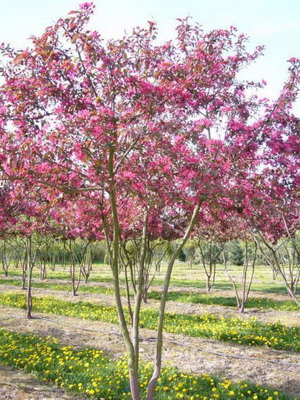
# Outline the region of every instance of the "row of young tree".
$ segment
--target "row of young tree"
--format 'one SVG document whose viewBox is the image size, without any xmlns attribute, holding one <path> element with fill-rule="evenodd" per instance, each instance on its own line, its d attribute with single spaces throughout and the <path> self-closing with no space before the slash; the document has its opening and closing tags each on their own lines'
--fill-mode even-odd
<svg viewBox="0 0 300 400">
<path fill-rule="evenodd" d="M 220 272 L 221 263 L 232 285 L 236 299 L 239 312 L 243 313 L 249 296 L 256 265 L 263 266 L 271 269 L 274 281 L 279 275 L 284 276 L 284 281 L 296 296 L 300 277 L 300 245 L 298 237 L 292 240 L 283 237 L 272 250 L 256 240 L 251 242 L 238 240 L 220 243 L 192 237 L 187 243 L 185 247 L 178 255 L 178 260 L 187 263 L 186 267 L 199 270 L 194 274 L 198 279 L 204 275 L 206 284 L 205 289 L 208 294 L 215 284 L 217 276 Z M 82 239 L 70 239 L 60 240 L 56 238 L 33 236 L 28 244 L 28 238 L 19 237 L 12 239 L 0 241 L 0 258 L 4 275 L 9 277 L 9 268 L 22 270 L 21 286 L 28 291 L 27 316 L 31 318 L 32 312 L 31 287 L 32 286 L 30 268 L 28 268 L 28 258 L 34 260 L 32 267 L 39 271 L 41 281 L 46 279 L 49 271 L 56 271 L 57 266 L 64 271 L 69 271 L 72 294 L 76 296 L 82 282 L 87 283 L 92 272 L 95 263 L 102 264 L 107 261 L 107 251 L 105 242 L 93 242 Z M 159 240 L 148 241 L 145 260 L 143 293 L 142 298 L 146 304 L 148 292 L 157 274 L 161 272 L 162 263 L 167 263 L 170 258 L 176 251 L 177 241 Z M 139 242 L 135 240 L 124 243 L 120 255 L 120 274 L 125 278 L 127 298 L 129 310 L 132 308 L 131 297 L 136 290 L 138 265 L 140 254 Z M 97 272 L 101 272 L 101 269 L 97 268 Z M 293 297 L 295 301 L 298 301 L 297 297 Z M 28 257 L 29 250 L 32 254 Z M 233 268 L 238 266 L 243 268 Z"/>
<path fill-rule="evenodd" d="M 247 51 L 247 37 L 233 28 L 206 32 L 197 24 L 192 24 L 189 19 L 179 20 L 175 39 L 159 45 L 156 24 L 150 21 L 147 28 L 138 28 L 121 39 L 104 42 L 99 33 L 89 30 L 86 26 L 93 11 L 93 3 L 83 3 L 80 8 L 46 29 L 41 37 L 33 37 L 31 47 L 18 51 L 1 44 L 0 130 L 1 208 L 0 227 L 2 238 L 21 237 L 26 249 L 27 276 L 30 282 L 39 249 L 46 248 L 45 238 L 58 237 L 64 239 L 67 252 L 72 259 L 72 239 L 79 238 L 89 241 L 105 240 L 109 263 L 111 267 L 117 312 L 128 355 L 131 395 L 134 400 L 141 400 L 139 380 L 139 319 L 144 289 L 151 278 L 147 271 L 150 247 L 156 240 L 177 241 L 176 249 L 168 260 L 161 297 L 153 375 L 148 384 L 147 399 L 152 400 L 162 367 L 163 329 L 166 301 L 174 264 L 190 237 L 209 238 L 218 244 L 237 239 L 251 242 L 265 254 L 285 283 L 290 296 L 298 302 L 292 285 L 283 270 L 277 247 L 288 240 L 294 251 L 298 252 L 295 236 L 299 225 L 300 151 L 299 119 L 292 113 L 299 89 L 300 59 L 289 59 L 289 76 L 277 100 L 271 101 L 256 94 L 265 87 L 265 82 L 256 83 L 239 79 L 239 72 L 253 62 L 262 54 L 263 48 L 259 47 L 252 52 Z M 134 293 L 131 309 L 131 322 L 126 321 L 120 287 L 120 272 L 125 267 Z M 134 264 L 127 243 L 134 243 L 138 250 Z M 246 265 L 251 266 L 251 257 L 247 255 Z M 33 241 L 34 234 L 42 239 Z"/>
</svg>

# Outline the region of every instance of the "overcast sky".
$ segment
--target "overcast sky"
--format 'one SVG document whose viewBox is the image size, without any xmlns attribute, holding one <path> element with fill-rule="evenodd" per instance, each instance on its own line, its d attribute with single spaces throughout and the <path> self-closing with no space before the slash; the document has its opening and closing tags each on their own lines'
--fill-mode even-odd
<svg viewBox="0 0 300 400">
<path fill-rule="evenodd" d="M 173 36 L 177 18 L 184 17 L 190 15 L 207 30 L 214 28 L 226 28 L 233 24 L 241 31 L 251 37 L 250 46 L 251 50 L 256 45 L 262 44 L 266 46 L 265 55 L 247 73 L 247 77 L 258 80 L 265 79 L 268 84 L 268 96 L 275 98 L 286 78 L 287 65 L 286 60 L 291 57 L 300 57 L 300 0 L 294 0 L 93 0 L 96 7 L 95 15 L 92 19 L 91 28 L 96 29 L 106 38 L 116 38 L 122 36 L 125 30 L 130 31 L 132 27 L 146 24 L 147 19 L 155 20 L 158 24 L 161 40 L 167 40 Z M 42 33 L 43 29 L 78 6 L 83 1 L 73 0 L 0 0 L 0 42 L 9 43 L 15 47 L 21 48 L 29 46 L 28 38 L 32 35 L 38 35 Z"/>
</svg>

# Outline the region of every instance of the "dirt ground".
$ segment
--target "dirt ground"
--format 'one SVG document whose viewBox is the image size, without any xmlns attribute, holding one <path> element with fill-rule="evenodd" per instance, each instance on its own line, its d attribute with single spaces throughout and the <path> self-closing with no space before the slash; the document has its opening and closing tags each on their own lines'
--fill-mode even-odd
<svg viewBox="0 0 300 400">
<path fill-rule="evenodd" d="M 283 390 L 292 395 L 300 397 L 300 357 L 297 353 L 273 350 L 261 347 L 251 347 L 226 343 L 218 341 L 165 333 L 164 350 L 164 362 L 178 367 L 184 371 L 200 374 L 205 372 L 213 375 L 224 376 L 234 381 L 239 381 L 244 379 Z M 63 344 L 71 344 L 78 348 L 89 346 L 102 349 L 113 357 L 118 357 L 124 353 L 122 338 L 117 325 L 85 320 L 69 317 L 36 313 L 36 318 L 32 320 L 26 320 L 23 310 L 15 309 L 8 307 L 0 307 L 0 326 L 9 329 L 19 332 L 33 332 L 45 336 L 49 335 L 59 338 Z M 144 360 L 152 361 L 155 342 L 154 337 L 154 332 L 150 330 L 141 330 L 141 355 Z M 12 397 L 2 397 L 0 392 L 0 399 L 18 399 L 19 381 L 17 374 L 24 375 L 15 371 L 5 370 L 4 375 L 0 369 L 0 383 L 6 380 L 5 375 L 9 375 L 7 380 L 12 383 L 7 389 L 7 393 L 12 393 Z M 30 380 L 25 384 L 25 388 L 36 387 L 41 387 L 40 391 L 32 391 L 33 395 L 44 395 L 44 397 L 20 397 L 20 399 L 69 399 L 70 397 L 58 397 L 55 389 L 51 387 L 51 394 L 48 387 L 44 385 L 37 386 L 36 382 Z M 48 393 L 51 397 L 47 397 Z"/>
<path fill-rule="evenodd" d="M 3 400 L 79 400 L 83 398 L 66 393 L 59 389 L 53 386 L 42 384 L 38 381 L 30 374 L 26 374 L 20 371 L 14 370 L 0 364 L 0 399 Z"/>
</svg>

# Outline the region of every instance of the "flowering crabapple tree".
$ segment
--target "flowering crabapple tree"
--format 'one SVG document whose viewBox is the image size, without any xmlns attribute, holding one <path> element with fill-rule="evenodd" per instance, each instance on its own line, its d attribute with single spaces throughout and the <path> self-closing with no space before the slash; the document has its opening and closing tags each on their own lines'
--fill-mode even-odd
<svg viewBox="0 0 300 400">
<path fill-rule="evenodd" d="M 290 58 L 289 76 L 277 100 L 269 104 L 266 110 L 265 122 L 261 130 L 261 135 L 265 140 L 266 145 L 262 147 L 260 157 L 260 168 L 247 180 L 240 179 L 239 190 L 244 200 L 241 204 L 241 210 L 244 218 L 253 234 L 260 251 L 266 256 L 266 250 L 270 252 L 271 257 L 264 257 L 281 277 L 291 298 L 299 305 L 299 301 L 296 296 L 296 289 L 299 278 L 299 250 L 295 238 L 299 229 L 299 220 L 300 210 L 299 206 L 300 182 L 300 142 L 299 131 L 300 127 L 299 120 L 294 114 L 293 107 L 299 93 L 300 69 L 299 60 Z M 284 264 L 279 259 L 279 248 L 285 248 L 288 267 L 286 272 Z M 284 244 L 290 241 L 292 251 Z"/>
<path fill-rule="evenodd" d="M 299 245 L 296 239 L 299 228 L 299 199 L 291 197 L 285 198 L 276 198 L 274 194 L 271 199 L 267 189 L 262 197 L 263 201 L 252 212 L 251 218 L 247 218 L 248 223 L 252 228 L 252 233 L 265 262 L 273 269 L 274 274 L 279 275 L 284 283 L 288 293 L 295 303 L 300 305 L 299 299 L 297 298 L 296 293 L 300 275 L 299 254 L 300 256 Z"/>
<path fill-rule="evenodd" d="M 176 259 L 192 232 L 201 207 L 214 207 L 225 185 L 235 186 L 234 176 L 242 175 L 244 179 L 257 172 L 260 152 L 271 132 L 264 136 L 265 116 L 257 118 L 259 110 L 269 115 L 266 102 L 246 95 L 247 89 L 263 85 L 238 81 L 238 72 L 257 58 L 263 50 L 259 47 L 251 54 L 246 49 L 247 38 L 233 28 L 205 33 L 199 25 L 190 23 L 189 19 L 179 20 L 176 39 L 160 45 L 156 42 L 157 30 L 155 23 L 150 21 L 147 28 L 137 28 L 121 39 L 104 42 L 99 33 L 88 30 L 86 26 L 94 8 L 93 3 L 83 3 L 78 11 L 73 11 L 46 30 L 42 36 L 32 38 L 32 48 L 16 51 L 7 46 L 2 46 L 3 64 L 1 71 L 5 82 L 0 91 L 1 158 L 5 159 L 2 169 L 9 179 L 27 180 L 32 186 L 46 188 L 49 202 L 55 204 L 60 193 L 83 197 L 87 208 L 90 201 L 96 204 L 101 228 L 106 241 L 113 278 L 116 307 L 121 329 L 128 354 L 131 396 L 135 400 L 141 399 L 139 380 L 139 321 L 145 278 L 147 244 L 153 219 L 161 224 L 178 218 L 181 228 L 178 246 L 168 263 L 161 297 L 154 370 L 147 389 L 147 399 L 152 400 L 162 365 L 163 326 L 166 301 L 172 270 Z M 131 325 L 126 321 L 120 290 L 119 273 L 122 244 L 130 230 L 140 235 L 138 270 Z M 128 219 L 122 209 L 130 204 L 137 212 Z M 235 204 L 234 196 L 223 202 Z"/>
<path fill-rule="evenodd" d="M 2 268 L 4 272 L 5 276 L 8 276 L 9 262 L 9 254 L 11 250 L 7 244 L 7 240 L 10 236 L 11 230 L 13 226 L 17 223 L 17 217 L 19 213 L 19 204 L 14 201 L 13 186 L 10 182 L 0 181 L 0 238 L 3 242 L 1 248 L 1 258 Z"/>
<path fill-rule="evenodd" d="M 42 196 L 39 190 L 32 190 L 31 186 L 25 181 L 19 181 L 15 180 L 11 182 L 8 181 L 3 191 L 6 194 L 4 210 L 2 209 L 6 222 L 5 227 L 2 231 L 5 238 L 10 239 L 9 243 L 11 247 L 16 247 L 11 242 L 11 238 L 18 238 L 17 244 L 18 250 L 22 248 L 23 257 L 22 268 L 22 285 L 25 290 L 25 282 L 27 277 L 27 305 L 26 310 L 27 318 L 32 318 L 32 273 L 38 259 L 41 249 L 52 239 L 48 217 L 48 204 Z"/>
</svg>

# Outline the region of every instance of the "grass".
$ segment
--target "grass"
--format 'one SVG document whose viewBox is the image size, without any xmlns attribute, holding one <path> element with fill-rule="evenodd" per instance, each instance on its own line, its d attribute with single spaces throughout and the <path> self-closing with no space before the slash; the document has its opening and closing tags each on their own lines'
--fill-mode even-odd
<svg viewBox="0 0 300 400">
<path fill-rule="evenodd" d="M 190 288 L 194 288 L 205 289 L 205 277 L 203 272 L 203 268 L 199 265 L 190 268 L 187 264 L 178 262 L 175 266 L 171 280 L 171 285 L 176 286 L 180 286 Z M 286 288 L 280 280 L 273 282 L 271 268 L 264 266 L 256 266 L 255 278 L 252 287 L 252 291 L 265 291 L 271 293 L 286 294 Z M 112 283 L 111 271 L 109 266 L 105 264 L 94 264 L 89 281 L 92 282 L 103 282 Z M 217 268 L 216 280 L 214 288 L 218 290 L 231 290 L 232 288 L 222 265 L 218 265 Z M 68 267 L 64 268 L 60 265 L 58 265 L 55 271 L 48 269 L 48 274 L 47 279 L 62 279 L 69 280 L 70 278 L 68 271 Z M 166 264 L 163 264 L 153 283 L 155 285 L 164 285 L 164 276 Z M 241 267 L 235 266 L 228 266 L 235 277 L 241 274 Z M 9 274 L 16 276 L 21 276 L 21 270 L 11 267 L 9 270 Z M 33 274 L 34 278 L 38 278 L 40 273 L 36 270 Z M 123 276 L 121 276 L 121 282 L 124 282 Z M 298 294 L 300 294 L 300 290 L 298 290 Z"/>
<path fill-rule="evenodd" d="M 32 334 L 22 334 L 0 329 L 0 362 L 4 364 L 30 372 L 44 382 L 54 383 L 70 392 L 81 394 L 93 399 L 119 400 L 131 398 L 129 391 L 127 362 L 123 359 L 115 361 L 108 358 L 101 350 L 88 348 L 89 349 L 76 350 L 71 346 L 61 346 L 56 339 L 40 337 Z M 172 400 L 176 399 L 203 400 L 215 399 L 224 400 L 234 399 L 269 400 L 290 400 L 293 398 L 284 393 L 247 382 L 232 383 L 229 379 L 218 379 L 206 374 L 200 376 L 182 373 L 172 367 L 168 367 L 163 370 L 156 389 L 155 400 Z M 140 385 L 143 397 L 145 395 L 145 389 L 153 371 L 149 364 L 143 364 L 140 371 Z"/>
<path fill-rule="evenodd" d="M 71 292 L 71 283 L 67 284 L 63 283 L 57 283 L 37 282 L 33 282 L 33 288 L 47 289 L 67 292 Z M 113 288 L 109 288 L 98 286 L 89 286 L 85 284 L 80 285 L 78 293 L 83 292 L 83 293 L 98 294 L 102 294 L 113 295 Z M 5 278 L 7 279 L 0 279 L 0 284 L 8 285 L 18 287 L 20 288 L 21 284 L 21 280 L 15 279 Z M 125 295 L 125 291 L 124 292 Z"/>
<path fill-rule="evenodd" d="M 211 294 L 198 294 L 194 292 L 186 292 L 170 291 L 168 295 L 168 300 L 172 301 L 197 304 L 216 305 L 227 307 L 236 307 L 236 301 L 235 297 L 216 296 Z M 292 301 L 285 301 L 267 298 L 252 297 L 247 300 L 246 308 L 250 308 L 271 309 L 285 311 L 299 311 L 299 306 Z M 109 288 L 98 286 L 94 286 L 80 285 L 79 292 L 94 294 L 100 294 L 113 295 L 113 288 Z M 70 291 L 71 286 L 66 284 L 58 283 L 34 282 L 34 287 L 44 289 L 49 289 L 61 291 Z M 7 278 L 5 279 L 0 279 L 0 284 L 5 284 L 13 286 L 20 287 L 20 280 Z M 160 300 L 161 293 L 158 291 L 153 290 L 148 292 L 148 299 Z M 125 296 L 125 289 L 120 292 Z"/>
<path fill-rule="evenodd" d="M 168 295 L 168 300 L 173 301 L 189 303 L 211 305 L 218 305 L 226 307 L 235 307 L 237 306 L 235 297 L 230 297 L 218 296 L 206 294 L 200 294 L 181 292 L 175 292 L 170 291 Z M 284 301 L 273 299 L 267 298 L 263 298 L 253 297 L 248 299 L 246 306 L 246 308 L 253 308 L 270 309 L 286 311 L 299 311 L 299 306 L 291 301 Z M 148 298 L 151 299 L 160 299 L 160 292 L 150 291 Z"/>
<path fill-rule="evenodd" d="M 255 319 L 245 320 L 238 318 L 229 318 L 219 317 L 212 314 L 194 315 L 190 315 L 171 313 L 167 313 L 165 320 L 165 328 L 166 332 L 181 334 L 194 337 L 201 337 L 254 346 L 267 346 L 270 348 L 300 352 L 300 328 L 295 326 L 293 327 L 287 327 L 279 323 L 271 324 L 262 323 Z M 39 312 L 63 315 L 75 317 L 83 319 L 96 320 L 108 323 L 118 324 L 115 307 L 98 305 L 88 302 L 71 302 L 62 300 L 49 296 L 47 297 L 39 297 L 33 298 L 33 309 Z M 6 293 L 0 295 L 0 304 L 7 306 L 25 309 L 26 305 L 25 295 L 16 293 Z M 158 312 L 153 310 L 148 309 L 141 312 L 140 322 L 140 326 L 146 328 L 155 330 L 157 328 Z"/>
</svg>

